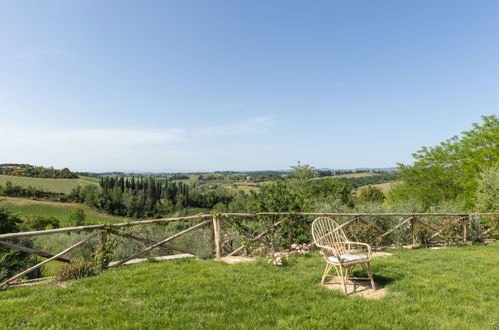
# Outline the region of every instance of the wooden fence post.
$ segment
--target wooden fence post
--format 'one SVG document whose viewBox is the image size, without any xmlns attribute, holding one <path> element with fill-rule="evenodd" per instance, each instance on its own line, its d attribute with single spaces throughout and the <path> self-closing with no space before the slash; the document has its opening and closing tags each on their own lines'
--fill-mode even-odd
<svg viewBox="0 0 499 330">
<path fill-rule="evenodd" d="M 216 258 L 218 259 L 222 257 L 222 252 L 221 231 L 221 224 L 218 213 L 217 215 L 213 215 L 213 220 L 214 238 L 215 248 Z"/>
<path fill-rule="evenodd" d="M 415 226 L 415 216 L 411 217 L 410 223 L 412 239 L 412 246 L 413 248 L 416 244 Z"/>
<path fill-rule="evenodd" d="M 107 268 L 109 262 L 106 247 L 108 239 L 108 233 L 107 229 L 102 229 L 101 232 L 101 237 L 99 251 L 98 256 L 99 254 L 98 260 L 99 258 L 100 267 L 103 269 Z"/>
<path fill-rule="evenodd" d="M 106 229 L 102 229 L 104 230 L 101 230 L 101 235 L 100 250 L 98 251 L 103 252 L 104 252 L 106 247 L 108 235 L 106 234 L 108 234 Z"/>
<path fill-rule="evenodd" d="M 462 219 L 463 234 L 462 235 L 463 244 L 467 244 L 467 230 L 468 220 L 468 216 L 464 216 Z"/>
</svg>

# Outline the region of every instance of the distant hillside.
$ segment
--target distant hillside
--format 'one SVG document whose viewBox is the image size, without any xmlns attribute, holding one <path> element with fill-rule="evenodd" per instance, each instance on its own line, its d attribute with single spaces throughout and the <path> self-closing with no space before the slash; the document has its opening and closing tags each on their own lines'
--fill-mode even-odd
<svg viewBox="0 0 499 330">
<path fill-rule="evenodd" d="M 97 183 L 85 178 L 71 179 L 38 178 L 17 176 L 4 175 L 0 175 L 0 185 L 5 185 L 9 180 L 13 185 L 18 186 L 26 187 L 30 186 L 34 188 L 44 190 L 50 192 L 63 193 L 67 194 L 71 192 L 71 190 L 78 186 L 91 185 L 97 185 Z"/>
<path fill-rule="evenodd" d="M 56 218 L 60 221 L 61 227 L 71 226 L 70 219 L 69 221 L 70 215 L 76 208 L 83 209 L 86 215 L 86 222 L 90 224 L 117 223 L 126 221 L 126 218 L 118 217 L 95 211 L 87 206 L 82 204 L 74 203 L 64 203 L 49 201 L 44 201 L 32 200 L 24 198 L 0 197 L 0 208 L 6 208 L 18 213 L 23 217 L 30 216 L 42 216 L 47 217 L 51 216 Z"/>
<path fill-rule="evenodd" d="M 40 178 L 56 178 L 75 179 L 79 177 L 77 173 L 71 172 L 68 168 L 60 169 L 55 169 L 51 167 L 35 166 L 27 164 L 0 164 L 0 174 L 5 175 Z"/>
</svg>

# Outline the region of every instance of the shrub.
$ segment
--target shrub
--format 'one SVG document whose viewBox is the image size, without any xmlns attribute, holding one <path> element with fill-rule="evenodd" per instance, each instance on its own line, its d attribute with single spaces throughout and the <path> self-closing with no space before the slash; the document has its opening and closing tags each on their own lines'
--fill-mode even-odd
<svg viewBox="0 0 499 330">
<path fill-rule="evenodd" d="M 63 266 L 58 269 L 56 275 L 55 274 L 56 281 L 60 282 L 65 281 L 77 279 L 90 276 L 97 274 L 97 271 L 93 263 L 80 259 L 79 259 Z"/>
<path fill-rule="evenodd" d="M 310 251 L 310 249 L 311 245 L 307 244 L 300 245 L 296 244 L 293 244 L 290 250 L 271 253 L 268 262 L 269 264 L 273 264 L 277 266 L 287 266 L 289 263 L 289 259 L 291 255 L 307 255 Z"/>
<path fill-rule="evenodd" d="M 356 241 L 360 242 L 371 243 L 375 241 L 376 239 L 380 234 L 376 229 L 371 226 L 368 225 L 363 223 L 356 222 L 348 226 L 348 230 L 349 236 L 353 237 Z"/>
<path fill-rule="evenodd" d="M 370 185 L 366 188 L 361 189 L 357 197 L 357 202 L 360 203 L 380 203 L 384 201 L 385 197 L 385 196 L 381 190 L 374 186 Z"/>
<path fill-rule="evenodd" d="M 23 219 L 22 224 L 23 230 L 29 231 L 33 231 L 51 229 L 60 228 L 60 223 L 58 219 L 51 216 L 47 216 L 33 215 L 27 217 Z"/>
<path fill-rule="evenodd" d="M 72 226 L 80 226 L 85 225 L 86 215 L 83 209 L 79 208 L 76 209 L 75 208 L 71 214 L 70 213 L 69 220 Z"/>
<path fill-rule="evenodd" d="M 0 281 L 1 281 L 16 274 L 22 270 L 34 265 L 34 259 L 28 254 L 8 248 L 0 247 Z M 18 215 L 14 214 L 6 209 L 0 208 L 0 234 L 8 233 L 19 232 L 21 228 L 21 220 Z M 32 247 L 32 242 L 28 240 L 14 240 L 11 242 L 28 247 Z M 33 272 L 27 276 L 38 275 Z"/>
</svg>

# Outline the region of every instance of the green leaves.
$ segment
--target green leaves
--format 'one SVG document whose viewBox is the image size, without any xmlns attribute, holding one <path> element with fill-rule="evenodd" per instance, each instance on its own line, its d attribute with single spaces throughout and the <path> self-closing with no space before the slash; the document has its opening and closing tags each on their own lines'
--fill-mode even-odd
<svg viewBox="0 0 499 330">
<path fill-rule="evenodd" d="M 478 181 L 481 172 L 490 167 L 496 166 L 499 162 L 499 121 L 497 116 L 482 116 L 483 124 L 473 123 L 473 129 L 463 132 L 459 136 L 455 136 L 433 147 L 423 147 L 412 156 L 416 159 L 412 165 L 399 165 L 401 180 L 405 183 L 397 186 L 390 194 L 391 200 L 414 198 L 421 201 L 426 209 L 443 201 L 456 200 L 464 200 L 466 208 L 473 209 Z"/>
</svg>

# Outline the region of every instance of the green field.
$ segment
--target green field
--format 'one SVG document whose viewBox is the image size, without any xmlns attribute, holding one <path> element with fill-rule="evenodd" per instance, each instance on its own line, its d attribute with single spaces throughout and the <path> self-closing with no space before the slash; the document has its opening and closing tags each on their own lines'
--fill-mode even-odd
<svg viewBox="0 0 499 330">
<path fill-rule="evenodd" d="M 130 329 L 145 328 L 206 329 L 291 329 L 497 329 L 499 322 L 497 311 L 499 304 L 499 288 L 497 284 L 497 266 L 499 262 L 499 245 L 441 249 L 395 250 L 393 256 L 373 260 L 373 270 L 376 281 L 384 284 L 388 291 L 386 297 L 376 300 L 367 300 L 361 297 L 346 297 L 339 292 L 327 290 L 319 285 L 324 263 L 317 252 L 310 257 L 296 257 L 288 267 L 280 268 L 269 264 L 264 260 L 248 263 L 228 265 L 219 261 L 183 260 L 139 264 L 106 271 L 95 277 L 74 281 L 67 285 L 46 284 L 8 289 L 0 292 L 0 328 L 49 328 L 53 329 L 80 328 L 92 329 L 97 328 Z"/>
<path fill-rule="evenodd" d="M 46 191 L 52 192 L 65 193 L 67 194 L 71 192 L 71 190 L 78 186 L 91 185 L 96 185 L 95 178 L 86 177 L 78 179 L 61 179 L 41 178 L 37 178 L 16 176 L 0 175 L 0 185 L 5 185 L 6 182 L 9 181 L 14 185 L 26 187 L 31 186 L 38 189 L 42 189 Z"/>
<path fill-rule="evenodd" d="M 22 216 L 40 215 L 41 216 L 52 216 L 60 220 L 61 227 L 70 226 L 69 221 L 69 217 L 72 211 L 77 208 L 81 208 L 84 209 L 86 216 L 86 221 L 90 224 L 113 223 L 123 222 L 126 220 L 121 217 L 117 217 L 101 213 L 98 212 L 82 204 L 72 203 L 64 203 L 48 201 L 40 201 L 23 198 L 4 197 L 0 197 L 0 207 L 4 207 L 18 213 Z"/>
</svg>

